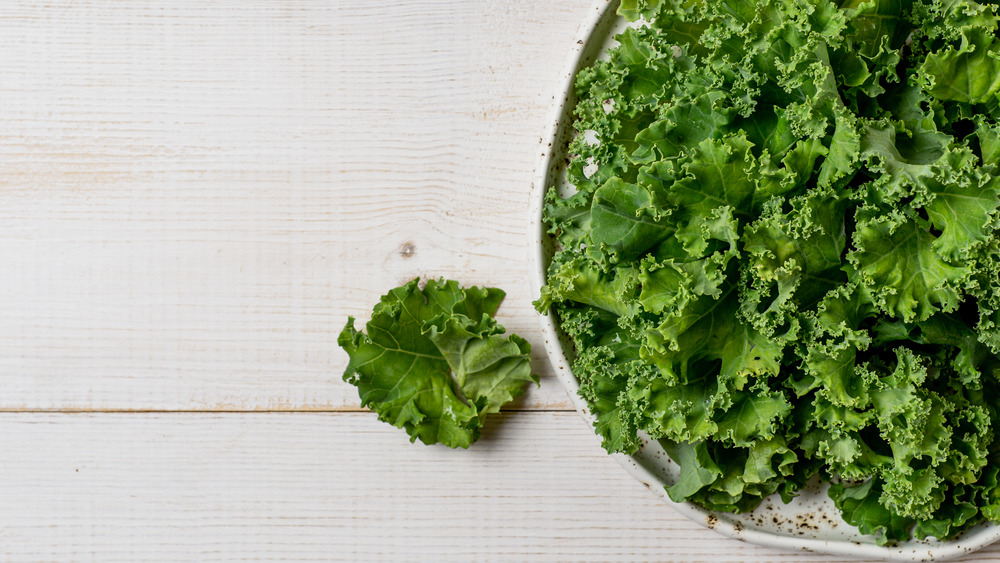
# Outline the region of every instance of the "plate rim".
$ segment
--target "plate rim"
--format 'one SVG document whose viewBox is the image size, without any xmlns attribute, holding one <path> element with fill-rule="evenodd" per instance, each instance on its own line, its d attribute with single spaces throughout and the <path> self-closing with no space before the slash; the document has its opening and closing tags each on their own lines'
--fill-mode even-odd
<svg viewBox="0 0 1000 563">
<path fill-rule="evenodd" d="M 622 454 L 609 454 L 633 476 L 674 509 L 696 523 L 728 537 L 762 546 L 853 557 L 863 557 L 902 561 L 945 560 L 968 555 L 1000 540 L 1000 525 L 981 524 L 963 535 L 960 539 L 943 542 L 917 543 L 913 540 L 892 547 L 842 540 L 823 540 L 816 538 L 796 538 L 748 528 L 729 519 L 729 514 L 705 509 L 688 502 L 675 502 L 668 496 L 661 480 L 633 456 Z M 539 142 L 539 153 L 530 188 L 529 262 L 531 295 L 537 297 L 546 279 L 547 260 L 545 243 L 549 238 L 542 220 L 545 193 L 554 182 L 551 174 L 557 166 L 554 158 L 559 154 L 561 145 L 566 142 L 574 99 L 573 86 L 577 72 L 589 64 L 588 51 L 597 30 L 619 17 L 616 13 L 620 0 L 596 0 L 575 35 L 573 44 L 559 75 Z M 550 365 L 578 412 L 593 430 L 594 417 L 579 392 L 579 384 L 572 372 L 563 347 L 561 336 L 551 313 L 536 315 L 543 338 L 546 356 Z"/>
</svg>

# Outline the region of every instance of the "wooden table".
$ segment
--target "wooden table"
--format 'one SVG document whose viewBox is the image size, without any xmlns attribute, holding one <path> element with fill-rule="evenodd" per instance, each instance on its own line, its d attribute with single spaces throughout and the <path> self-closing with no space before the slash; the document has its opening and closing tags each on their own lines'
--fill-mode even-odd
<svg viewBox="0 0 1000 563">
<path fill-rule="evenodd" d="M 0 307 L 0 503 L 0 560 L 166 560 L 323 559 L 823 561 L 827 557 L 762 549 L 720 536 L 674 513 L 606 456 L 546 364 L 527 278 L 528 195 L 539 135 L 564 57 L 592 0 L 364 0 L 189 0 L 8 2 L 0 10 L 3 187 L 0 196 L 3 303 Z M 334 343 L 349 314 L 365 321 L 379 294 L 414 277 L 446 277 L 507 290 L 499 321 L 533 342 L 542 384 L 492 421 L 479 442 L 466 452 L 410 444 L 404 434 L 359 408 L 355 390 L 340 379 L 347 357 Z M 1000 547 L 980 555 L 1000 560 Z"/>
</svg>

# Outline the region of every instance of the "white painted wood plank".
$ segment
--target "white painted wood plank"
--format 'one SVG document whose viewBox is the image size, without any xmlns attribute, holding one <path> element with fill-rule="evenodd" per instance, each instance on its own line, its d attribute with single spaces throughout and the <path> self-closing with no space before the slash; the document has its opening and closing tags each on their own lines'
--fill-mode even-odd
<svg viewBox="0 0 1000 563">
<path fill-rule="evenodd" d="M 155 0 L 125 4 L 103 0 L 5 1 L 0 23 L 4 70 L 0 75 L 0 254 L 6 259 L 0 278 L 0 375 L 4 380 L 1 409 L 341 409 L 358 404 L 353 389 L 337 382 L 347 359 L 333 343 L 348 314 L 364 317 L 381 293 L 415 276 L 447 276 L 467 283 L 499 285 L 510 293 L 500 315 L 509 328 L 539 344 L 526 279 L 527 198 L 537 139 L 557 73 L 590 1 L 464 0 L 409 1 L 313 0 Z M 547 384 L 519 404 L 527 408 L 569 408 L 560 387 Z"/>
<path fill-rule="evenodd" d="M 526 412 L 497 417 L 483 439 L 466 452 L 409 444 L 403 434 L 367 414 L 0 414 L 0 493 L 5 509 L 0 511 L 0 560 L 280 560 L 512 560 L 828 561 L 827 557 L 759 548 L 718 535 L 674 513 L 600 451 L 597 441 L 575 414 Z M 1000 549 L 980 553 L 980 560 L 1000 560 Z"/>
</svg>

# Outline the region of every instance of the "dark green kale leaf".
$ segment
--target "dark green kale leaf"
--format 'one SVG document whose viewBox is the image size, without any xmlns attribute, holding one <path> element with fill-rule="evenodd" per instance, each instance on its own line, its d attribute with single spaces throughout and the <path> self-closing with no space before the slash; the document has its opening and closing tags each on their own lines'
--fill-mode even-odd
<svg viewBox="0 0 1000 563">
<path fill-rule="evenodd" d="M 495 288 L 461 288 L 456 281 L 429 280 L 422 290 L 415 279 L 405 285 L 391 290 L 375 307 L 365 333 L 357 331 L 351 317 L 337 341 L 351 357 L 343 379 L 358 388 L 362 406 L 371 408 L 384 421 L 406 430 L 412 441 L 419 439 L 426 444 L 442 443 L 450 447 L 466 448 L 477 439 L 487 414 L 495 413 L 523 392 L 526 383 L 539 381 L 530 369 L 530 344 L 516 335 L 503 336 L 504 329 L 493 317 L 505 293 Z"/>
</svg>

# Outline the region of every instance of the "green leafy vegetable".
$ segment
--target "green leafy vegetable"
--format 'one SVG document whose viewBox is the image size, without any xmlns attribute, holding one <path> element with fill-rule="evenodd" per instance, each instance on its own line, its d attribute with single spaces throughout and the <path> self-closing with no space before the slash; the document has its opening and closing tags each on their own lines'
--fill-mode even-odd
<svg viewBox="0 0 1000 563">
<path fill-rule="evenodd" d="M 413 441 L 419 439 L 426 444 L 442 443 L 450 447 L 466 448 L 477 439 L 486 417 L 522 393 L 527 382 L 539 382 L 530 367 L 530 344 L 516 335 L 502 336 L 504 329 L 493 317 L 505 293 L 495 288 L 461 288 L 455 281 L 429 280 L 422 290 L 416 279 L 390 291 L 375 307 L 366 334 L 357 331 L 350 317 L 337 342 L 351 357 L 343 378 L 358 388 L 362 405 L 373 409 L 383 421 L 405 429 Z"/>
<path fill-rule="evenodd" d="M 618 12 L 631 22 L 607 57 L 578 73 L 577 136 L 570 144 L 569 193 L 550 190 L 543 213 L 558 247 L 536 308 L 554 314 L 574 345 L 573 369 L 609 452 L 636 452 L 642 433 L 661 442 L 682 470 L 667 494 L 717 510 L 747 511 L 775 491 L 788 501 L 814 475 L 834 482 L 829 493 L 847 521 L 882 543 L 927 536 L 947 538 L 984 520 L 999 521 L 1000 325 L 1000 24 L 997 5 L 966 0 L 623 0 Z"/>
</svg>

